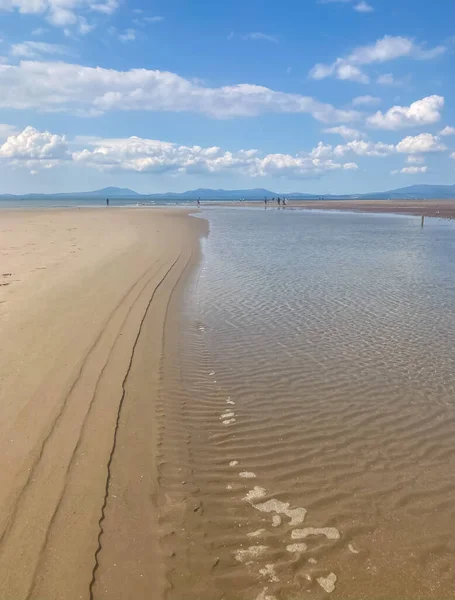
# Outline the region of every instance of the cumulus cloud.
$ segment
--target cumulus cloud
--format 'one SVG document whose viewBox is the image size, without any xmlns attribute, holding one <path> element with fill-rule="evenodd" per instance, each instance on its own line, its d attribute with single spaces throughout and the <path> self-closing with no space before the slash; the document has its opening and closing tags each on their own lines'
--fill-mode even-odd
<svg viewBox="0 0 455 600">
<path fill-rule="evenodd" d="M 426 166 L 419 166 L 405 167 L 400 170 L 394 170 L 390 173 L 395 174 L 399 174 L 397 173 L 406 174 L 411 174 L 426 173 L 428 169 L 429 168 L 425 165 Z"/>
<path fill-rule="evenodd" d="M 451 153 L 450 157 L 453 159 L 455 159 L 455 152 Z"/>
<path fill-rule="evenodd" d="M 91 0 L 0 0 L 0 11 L 17 11 L 22 14 L 41 15 L 45 16 L 49 23 L 57 27 L 78 27 L 81 33 L 87 33 L 86 20 L 80 13 L 85 12 L 97 12 L 109 15 L 115 12 L 118 7 L 118 0 L 100 0 L 99 2 Z"/>
<path fill-rule="evenodd" d="M 353 50 L 351 54 L 346 57 L 337 58 L 332 64 L 317 64 L 310 72 L 310 76 L 314 79 L 323 79 L 331 76 L 341 79 L 350 79 L 362 83 L 369 83 L 369 77 L 358 67 L 360 66 L 388 62 L 403 57 L 407 57 L 422 60 L 430 59 L 440 55 L 446 50 L 444 46 L 438 46 L 434 48 L 428 49 L 423 45 L 417 43 L 412 39 L 400 36 L 386 36 L 372 44 L 359 47 Z M 354 76 L 350 77 L 342 77 L 343 73 L 350 73 Z M 351 66 L 352 72 L 347 68 Z"/>
<path fill-rule="evenodd" d="M 329 104 L 322 103 L 311 97 L 276 91 L 266 87 L 252 84 L 241 84 L 219 87 L 208 87 L 198 82 L 183 78 L 174 73 L 156 70 L 134 69 L 127 71 L 91 67 L 61 62 L 45 62 L 23 61 L 18 65 L 0 65 L 0 108 L 27 109 L 37 109 L 43 111 L 63 111 L 86 115 L 98 115 L 111 110 L 130 111 L 140 110 L 145 111 L 194 112 L 217 118 L 244 117 L 270 113 L 307 113 L 323 123 L 351 122 L 359 118 L 360 114 L 354 110 L 337 109 Z"/>
<path fill-rule="evenodd" d="M 446 146 L 440 142 L 439 138 L 429 133 L 423 133 L 416 136 L 408 136 L 404 138 L 396 144 L 386 143 L 380 141 L 376 142 L 356 139 L 343 144 L 334 146 L 320 142 L 309 154 L 313 157 L 326 159 L 343 157 L 349 154 L 353 154 L 362 157 L 384 157 L 400 153 L 400 154 L 417 155 L 447 150 Z M 420 156 L 408 160 L 409 163 L 417 164 L 423 162 Z"/>
<path fill-rule="evenodd" d="M 357 166 L 355 162 L 319 156 L 303 152 L 294 155 L 281 153 L 264 154 L 255 149 L 239 150 L 232 152 L 216 147 L 187 146 L 168 142 L 137 137 L 121 138 L 77 137 L 69 143 L 65 136 L 54 134 L 47 131 L 41 132 L 28 125 L 22 132 L 13 132 L 0 146 L 0 162 L 37 171 L 43 168 L 52 168 L 64 163 L 107 171 L 126 171 L 140 173 L 202 174 L 233 173 L 251 177 L 277 177 L 302 178 L 320 176 L 330 171 L 355 170 Z M 10 126 L 4 125 L 5 134 Z"/>
<path fill-rule="evenodd" d="M 14 162 L 27 160 L 29 166 L 34 161 L 45 161 L 60 160 L 69 158 L 67 142 L 65 136 L 54 134 L 47 131 L 41 132 L 28 125 L 21 133 L 10 135 L 4 143 L 0 147 L 0 160 L 7 159 Z"/>
<path fill-rule="evenodd" d="M 409 164 L 423 164 L 425 161 L 424 157 L 419 155 L 411 155 L 413 154 L 406 156 L 406 163 Z"/>
<path fill-rule="evenodd" d="M 353 153 L 359 156 L 370 157 L 384 157 L 394 153 L 395 149 L 395 145 L 381 142 L 371 142 L 360 140 L 353 140 L 343 145 L 339 145 L 335 147 L 333 152 L 335 156 L 343 156 L 349 153 Z"/>
<path fill-rule="evenodd" d="M 352 105 L 355 106 L 366 106 L 370 105 L 379 104 L 381 101 L 381 99 L 377 97 L 374 97 L 370 95 L 362 95 L 364 96 L 359 96 L 354 98 L 352 101 Z"/>
<path fill-rule="evenodd" d="M 318 63 L 310 71 L 309 75 L 312 79 L 321 80 L 333 76 L 340 80 L 349 80 L 364 84 L 369 83 L 369 77 L 358 67 L 349 63 L 344 59 L 339 58 L 333 63 L 328 65 Z"/>
<path fill-rule="evenodd" d="M 343 125 L 324 129 L 324 133 L 337 134 L 341 136 L 346 139 L 353 139 L 360 138 L 360 139 L 365 137 L 365 133 L 362 132 L 356 129 L 352 128 Z"/>
<path fill-rule="evenodd" d="M 416 136 L 407 136 L 397 144 L 397 151 L 401 153 L 416 154 L 434 152 L 438 152 L 446 150 L 447 148 L 444 144 L 440 142 L 438 137 L 428 133 L 423 133 Z"/>
<path fill-rule="evenodd" d="M 354 6 L 354 10 L 361 13 L 370 13 L 374 11 L 374 8 L 369 4 L 363 0 L 362 0 Z"/>
<path fill-rule="evenodd" d="M 261 32 L 252 32 L 244 35 L 242 37 L 243 40 L 262 41 L 266 41 L 271 42 L 276 44 L 280 42 L 277 36 L 275 35 L 266 34 Z"/>
<path fill-rule="evenodd" d="M 444 136 L 446 136 L 455 135 L 455 127 L 449 126 L 445 126 L 439 133 L 439 135 Z"/>
<path fill-rule="evenodd" d="M 352 162 L 344 163 L 307 155 L 273 154 L 263 155 L 254 149 L 232 152 L 216 147 L 203 148 L 199 146 L 185 146 L 167 142 L 136 137 L 124 139 L 89 139 L 89 147 L 73 153 L 73 159 L 76 163 L 105 170 L 120 170 L 137 172 L 168 173 L 217 173 L 233 171 L 250 177 L 269 176 L 305 177 L 319 175 L 328 171 L 357 168 Z"/>
<path fill-rule="evenodd" d="M 71 54 L 71 50 L 67 47 L 63 45 L 57 44 L 34 41 L 27 41 L 11 45 L 10 54 L 13 56 L 24 58 L 32 58 L 39 57 L 43 55 L 62 55 L 62 56 Z"/>
<path fill-rule="evenodd" d="M 409 106 L 394 106 L 385 113 L 378 111 L 367 119 L 367 123 L 371 126 L 377 128 L 391 130 L 396 130 L 404 128 L 437 123 L 441 118 L 441 111 L 444 106 L 444 100 L 443 96 L 433 95 L 414 102 Z"/>
</svg>

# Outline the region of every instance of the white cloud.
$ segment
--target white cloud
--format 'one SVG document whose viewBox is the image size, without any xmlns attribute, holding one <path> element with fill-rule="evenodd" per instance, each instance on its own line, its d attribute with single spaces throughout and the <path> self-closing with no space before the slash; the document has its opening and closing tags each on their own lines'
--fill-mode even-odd
<svg viewBox="0 0 455 600">
<path fill-rule="evenodd" d="M 341 136 L 346 139 L 353 139 L 366 137 L 364 133 L 356 129 L 347 127 L 347 126 L 342 125 L 335 127 L 327 128 L 323 130 L 326 133 L 337 134 Z"/>
<path fill-rule="evenodd" d="M 394 106 L 385 113 L 378 111 L 367 119 L 367 123 L 373 127 L 382 129 L 393 130 L 409 127 L 432 124 L 438 122 L 441 118 L 441 111 L 444 106 L 444 98 L 437 95 L 433 95 L 414 102 L 409 106 Z"/>
<path fill-rule="evenodd" d="M 60 55 L 62 56 L 71 54 L 71 50 L 64 45 L 41 42 L 33 41 L 27 41 L 11 45 L 10 53 L 12 56 L 30 58 L 39 57 L 42 55 Z"/>
<path fill-rule="evenodd" d="M 364 96 L 359 96 L 354 98 L 352 101 L 352 105 L 355 106 L 371 105 L 375 104 L 379 104 L 381 101 L 381 99 L 377 97 L 374 97 L 370 95 L 362 95 Z"/>
<path fill-rule="evenodd" d="M 284 177 L 295 178 L 319 176 L 327 172 L 338 170 L 353 170 L 357 168 L 356 163 L 313 156 L 307 153 L 301 153 L 294 155 L 278 153 L 264 154 L 255 149 L 241 150 L 230 152 L 217 147 L 186 146 L 162 141 L 135 137 L 115 139 L 108 139 L 89 137 L 78 137 L 71 142 L 72 153 L 65 137 L 47 132 L 41 132 L 29 126 L 19 133 L 15 132 L 0 146 L 0 161 L 15 166 L 20 166 L 37 171 L 42 168 L 52 168 L 64 163 L 107 171 L 126 171 L 140 173 L 202 174 L 234 173 L 252 177 Z"/>
<path fill-rule="evenodd" d="M 85 33 L 86 26 L 86 22 L 84 18 L 80 13 L 87 12 L 97 12 L 109 15 L 114 13 L 118 7 L 118 0 L 102 0 L 98 2 L 94 0 L 0 0 L 0 11 L 12 12 L 17 10 L 21 14 L 41 15 L 46 18 L 48 22 L 57 27 L 77 27 L 81 33 Z"/>
<path fill-rule="evenodd" d="M 422 164 L 425 162 L 425 158 L 423 156 L 417 155 L 411 155 L 413 154 L 406 156 L 406 163 L 409 164 Z"/>
<path fill-rule="evenodd" d="M 148 24 L 154 24 L 162 22 L 166 19 L 165 18 L 161 16 L 141 16 L 141 17 L 133 19 L 133 23 L 140 26 L 144 26 Z M 138 14 L 142 14 L 140 13 L 135 13 Z M 137 11 L 132 11 L 135 12 Z"/>
<path fill-rule="evenodd" d="M 439 135 L 444 136 L 446 136 L 455 135 L 455 127 L 447 126 L 446 125 L 439 133 Z"/>
<path fill-rule="evenodd" d="M 392 171 L 392 174 L 398 174 L 396 173 L 407 174 L 411 174 L 426 173 L 428 169 L 429 168 L 425 165 L 426 166 L 422 166 L 418 167 L 418 166 L 405 167 L 400 170 L 398 170 Z"/>
<path fill-rule="evenodd" d="M 353 153 L 359 156 L 370 157 L 384 157 L 394 153 L 396 147 L 392 144 L 388 144 L 381 142 L 372 142 L 360 140 L 353 140 L 343 145 L 339 145 L 334 148 L 333 152 L 335 156 L 343 156 L 349 153 Z"/>
<path fill-rule="evenodd" d="M 123 42 L 134 41 L 136 38 L 136 32 L 134 29 L 130 28 L 124 31 L 124 32 L 119 34 L 118 36 L 119 40 Z"/>
<path fill-rule="evenodd" d="M 346 57 L 338 58 L 331 64 L 317 64 L 310 72 L 310 76 L 314 79 L 322 79 L 328 77 L 333 76 L 339 79 L 353 79 L 349 77 L 341 77 L 340 72 L 345 71 L 349 67 L 356 69 L 355 76 L 353 80 L 364 83 L 368 83 L 369 77 L 359 69 L 359 65 L 369 65 L 375 63 L 382 63 L 394 60 L 403 57 L 407 57 L 421 60 L 434 58 L 446 51 L 445 46 L 440 46 L 430 49 L 426 49 L 422 44 L 418 44 L 412 39 L 400 36 L 386 36 L 372 44 L 356 48 L 351 54 Z"/>
<path fill-rule="evenodd" d="M 399 86 L 403 85 L 404 82 L 400 80 L 395 78 L 393 74 L 389 73 L 385 74 L 383 74 L 377 77 L 376 82 L 380 85 L 395 86 Z"/>
<path fill-rule="evenodd" d="M 446 150 L 447 148 L 444 144 L 440 142 L 438 137 L 428 133 L 424 133 L 414 136 L 407 136 L 397 144 L 397 151 L 401 153 L 416 154 L 434 152 L 438 152 Z"/>
<path fill-rule="evenodd" d="M 374 8 L 369 4 L 363 0 L 354 6 L 354 10 L 358 12 L 365 13 L 370 13 L 374 11 Z"/>
<path fill-rule="evenodd" d="M 194 112 L 217 118 L 252 116 L 267 113 L 307 113 L 323 123 L 351 122 L 359 118 L 359 113 L 353 110 L 341 110 L 310 97 L 276 91 L 255 84 L 242 84 L 211 88 L 169 72 L 143 69 L 134 69 L 127 71 L 91 67 L 61 62 L 41 62 L 23 61 L 18 65 L 0 65 L 0 108 L 27 109 L 34 108 L 43 111 L 62 111 L 85 115 L 98 115 L 111 110 L 130 111 L 145 111 Z"/>
<path fill-rule="evenodd" d="M 244 35 L 242 37 L 243 40 L 264 41 L 266 41 L 271 42 L 276 44 L 280 42 L 277 36 L 263 33 L 261 32 L 252 32 Z"/>
<path fill-rule="evenodd" d="M 364 73 L 357 67 L 347 63 L 342 63 L 336 66 L 336 77 L 341 80 L 348 80 L 366 84 L 369 82 L 369 77 Z"/>
<path fill-rule="evenodd" d="M 326 159 L 343 157 L 349 154 L 352 154 L 363 157 L 384 157 L 393 155 L 399 153 L 419 156 L 408 157 L 407 163 L 422 164 L 423 158 L 419 155 L 427 153 L 443 151 L 447 149 L 445 145 L 441 143 L 438 137 L 428 133 L 423 133 L 416 136 L 408 136 L 404 138 L 396 144 L 385 143 L 380 141 L 376 142 L 356 139 L 334 146 L 320 142 L 309 154 L 314 158 Z"/>
<path fill-rule="evenodd" d="M 309 154 L 313 158 L 327 159 L 336 157 L 337 158 L 345 156 L 347 154 L 354 154 L 363 157 L 384 157 L 395 153 L 396 149 L 394 145 L 381 142 L 372 142 L 361 140 L 352 140 L 352 141 L 334 146 L 320 142 L 318 144 Z"/>
<path fill-rule="evenodd" d="M 89 144 L 91 147 L 73 153 L 73 160 L 79 164 L 102 169 L 160 173 L 166 172 L 183 173 L 217 173 L 231 171 L 252 177 L 267 176 L 308 177 L 335 170 L 356 168 L 352 162 L 345 164 L 328 159 L 323 159 L 304 155 L 274 154 L 262 155 L 255 149 L 233 152 L 225 151 L 218 147 L 203 148 L 199 146 L 184 146 L 162 141 L 132 137 L 125 139 L 92 139 Z"/>
<path fill-rule="evenodd" d="M 353 7 L 354 10 L 358 12 L 365 13 L 371 12 L 375 9 L 364 0 L 357 1 L 357 0 Z M 338 3 L 349 4 L 354 0 L 319 0 L 319 4 L 327 4 Z"/>
<path fill-rule="evenodd" d="M 349 80 L 365 84 L 369 82 L 369 77 L 356 66 L 349 63 L 344 59 L 337 59 L 335 62 L 329 65 L 317 63 L 312 69 L 309 74 L 312 79 L 319 80 L 324 79 L 328 77 L 333 76 L 341 80 Z"/>
<path fill-rule="evenodd" d="M 455 152 L 451 153 L 450 157 L 453 159 L 455 159 Z"/>
<path fill-rule="evenodd" d="M 28 126 L 20 133 L 10 135 L 4 143 L 0 147 L 0 159 L 27 160 L 41 160 L 64 159 L 68 154 L 68 147 L 65 136 L 60 136 L 47 131 L 41 132 L 32 127 Z"/>
</svg>

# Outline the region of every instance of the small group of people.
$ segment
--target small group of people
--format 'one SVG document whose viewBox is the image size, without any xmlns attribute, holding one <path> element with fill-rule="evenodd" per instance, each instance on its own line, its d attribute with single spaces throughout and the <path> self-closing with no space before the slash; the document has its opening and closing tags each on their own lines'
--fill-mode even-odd
<svg viewBox="0 0 455 600">
<path fill-rule="evenodd" d="M 277 196 L 276 200 L 274 196 L 271 200 L 271 202 L 277 202 L 278 206 L 286 206 L 287 202 L 285 197 L 282 198 L 278 197 Z M 267 206 L 268 202 L 268 198 L 266 197 L 265 196 L 264 201 L 265 206 Z"/>
</svg>

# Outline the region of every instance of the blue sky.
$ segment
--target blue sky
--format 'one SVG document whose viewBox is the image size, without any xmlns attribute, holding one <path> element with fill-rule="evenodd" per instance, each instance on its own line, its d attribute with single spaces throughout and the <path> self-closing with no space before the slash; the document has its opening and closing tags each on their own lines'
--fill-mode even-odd
<svg viewBox="0 0 455 600">
<path fill-rule="evenodd" d="M 227 188 L 265 187 L 278 192 L 357 193 L 395 188 L 416 183 L 455 183 L 454 31 L 455 7 L 453 0 L 438 0 L 436 11 L 424 0 L 307 0 L 266 3 L 255 0 L 231 3 L 93 0 L 0 0 L 0 193 L 80 191 L 111 185 L 130 187 L 141 192 L 181 191 L 198 187 Z"/>
</svg>

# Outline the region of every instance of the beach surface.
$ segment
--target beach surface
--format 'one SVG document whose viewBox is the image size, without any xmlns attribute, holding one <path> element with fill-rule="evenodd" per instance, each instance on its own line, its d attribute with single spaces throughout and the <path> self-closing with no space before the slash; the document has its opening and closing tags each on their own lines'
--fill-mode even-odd
<svg viewBox="0 0 455 600">
<path fill-rule="evenodd" d="M 132 598 L 161 597 L 165 584 L 159 547 L 159 525 L 154 505 L 157 482 L 155 466 L 156 428 L 156 404 L 165 321 L 172 318 L 171 296 L 199 255 L 199 237 L 207 232 L 205 220 L 192 218 L 185 209 L 134 209 L 76 209 L 33 211 L 1 211 L 0 334 L 0 453 L 3 458 L 0 479 L 0 597 L 17 600 L 28 599 Z"/>
<path fill-rule="evenodd" d="M 356 212 L 377 213 L 388 213 L 405 214 L 418 216 L 435 217 L 451 219 L 455 218 L 455 199 L 451 200 L 313 200 L 288 200 L 286 207 L 291 208 L 346 211 Z M 208 204 L 230 206 L 264 206 L 264 201 L 248 201 L 246 202 L 227 202 L 206 203 Z M 277 207 L 277 202 L 272 202 L 269 198 L 268 207 Z"/>
</svg>

